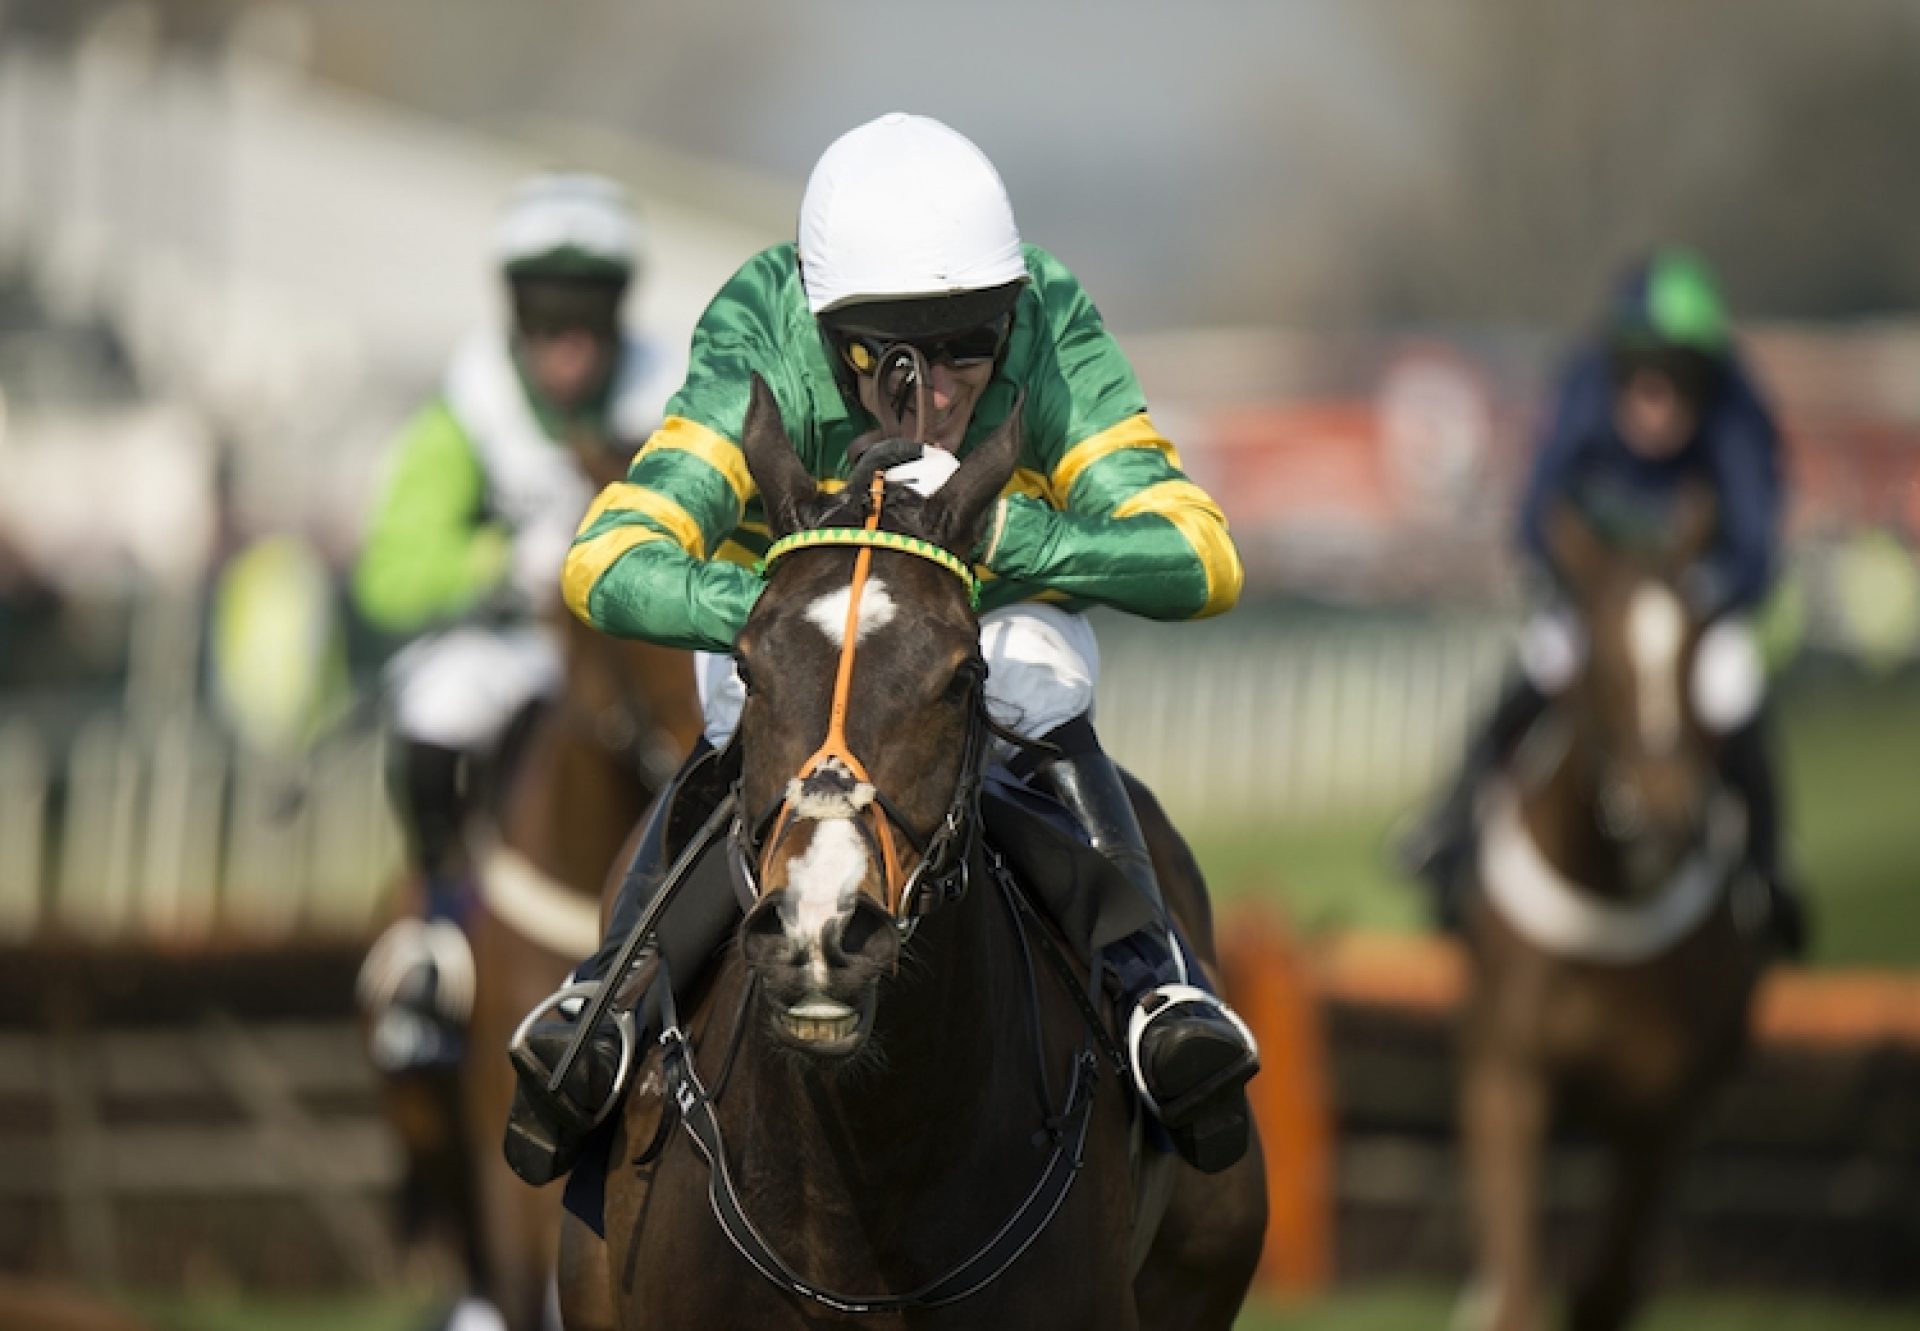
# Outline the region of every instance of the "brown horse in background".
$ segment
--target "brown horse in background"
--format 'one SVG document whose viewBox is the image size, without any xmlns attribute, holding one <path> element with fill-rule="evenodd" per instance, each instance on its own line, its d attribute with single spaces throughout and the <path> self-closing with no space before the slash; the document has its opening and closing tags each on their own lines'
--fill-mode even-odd
<svg viewBox="0 0 1920 1331">
<path fill-rule="evenodd" d="M 1747 1043 L 1749 1008 L 1764 954 L 1740 921 L 1747 881 L 1743 810 L 1719 777 L 1715 737 L 1697 716 L 1691 684 L 1701 630 L 1675 583 L 1712 538 L 1713 507 L 1697 497 L 1683 506 L 1671 540 L 1654 552 L 1612 548 L 1568 509 L 1556 514 L 1550 535 L 1590 641 L 1584 670 L 1479 795 L 1479 871 L 1466 922 L 1471 981 L 1462 1024 L 1462 1117 L 1479 1271 L 1455 1324 L 1499 1331 L 1532 1331 L 1545 1323 L 1535 1209 L 1552 1108 L 1559 1099 L 1589 1112 L 1611 1156 L 1611 1185 L 1598 1244 L 1574 1287 L 1568 1323 L 1578 1331 L 1624 1327 L 1641 1301 L 1638 1259 L 1657 1201 L 1704 1103 L 1735 1067 Z"/>
<path fill-rule="evenodd" d="M 629 836 L 699 734 L 701 722 L 690 657 L 681 651 L 612 639 L 561 610 L 554 630 L 562 636 L 565 684 L 558 700 L 538 706 L 520 729 L 469 841 L 479 903 L 466 927 L 474 958 L 475 988 L 465 1058 L 456 1078 L 410 1077 L 386 1085 L 386 1107 L 408 1153 L 416 1204 L 452 1229 L 469 1294 L 497 1308 L 509 1331 L 534 1331 L 553 1324 L 552 1294 L 561 1212 L 559 1189 L 532 1190 L 509 1171 L 499 1150 L 514 1086 L 507 1045 L 522 1016 L 554 991 L 601 940 L 603 882 L 618 875 Z"/>
<path fill-rule="evenodd" d="M 961 578 L 921 554 L 824 546 L 783 556 L 737 645 L 750 692 L 740 731 L 742 774 L 730 856 L 758 896 L 684 1019 L 703 1093 L 674 1078 L 675 1056 L 654 1045 L 638 1068 L 612 1149 L 604 1244 L 570 1218 L 563 1243 L 562 1299 L 569 1328 L 909 1326 L 1227 1331 L 1238 1312 L 1259 1255 L 1266 1210 L 1258 1142 L 1234 1168 L 1211 1178 L 1139 1145 L 1137 1109 L 1088 1018 L 1085 969 L 1041 935 L 1045 928 L 970 834 L 984 723 L 976 625 Z M 842 498 L 823 496 L 793 456 L 766 388 L 757 382 L 744 445 L 776 533 L 861 523 L 873 509 L 870 484 L 887 444 L 862 461 Z M 963 552 L 1017 458 L 1017 416 L 931 499 L 887 487 L 885 527 Z M 1156 804 L 1142 797 L 1140 810 L 1170 904 L 1197 952 L 1212 964 L 1211 927 L 1198 869 Z M 682 1124 L 701 1121 L 706 1104 L 746 1225 L 774 1256 L 743 1257 L 708 1207 L 709 1170 Z M 1071 1190 L 1051 1193 L 1046 1183 L 1077 1139 L 1082 1144 Z M 1017 1235 L 1004 1260 L 973 1261 L 995 1236 Z M 851 1312 L 832 1289 L 875 1299 L 868 1311 Z M 855 600 L 851 579 L 864 558 L 872 573 Z M 844 758 L 814 765 L 841 734 Z M 784 1283 L 763 1273 L 784 1262 L 797 1277 Z M 917 897 L 920 882 L 966 885 Z M 954 1300 L 917 1298 L 931 1286 Z M 837 633 L 836 612 L 859 629 Z"/>
<path fill-rule="evenodd" d="M 601 889 L 648 806 L 699 734 L 700 720 L 689 655 L 683 652 L 611 639 L 568 616 L 566 694 L 538 721 L 504 794 L 498 837 L 477 863 L 482 903 L 468 928 L 475 956 L 476 989 L 461 1088 L 461 1137 L 473 1190 L 469 1224 L 478 1228 L 482 1284 L 513 1331 L 541 1326 L 553 1279 L 561 1213 L 559 1189 L 533 1190 L 509 1171 L 500 1149 L 513 1092 L 513 1074 L 505 1052 L 516 1025 L 599 945 L 602 924 Z"/>
</svg>

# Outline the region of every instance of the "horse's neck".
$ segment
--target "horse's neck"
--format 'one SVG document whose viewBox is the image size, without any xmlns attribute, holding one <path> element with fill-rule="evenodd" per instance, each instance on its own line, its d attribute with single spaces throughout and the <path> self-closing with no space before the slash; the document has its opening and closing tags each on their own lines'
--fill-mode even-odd
<svg viewBox="0 0 1920 1331">
<path fill-rule="evenodd" d="M 1522 823 L 1545 859 L 1565 880 L 1600 897 L 1623 896 L 1626 890 L 1624 868 L 1616 845 L 1602 834 L 1595 814 L 1599 793 L 1592 763 L 1576 730 L 1555 767 L 1535 784 L 1522 782 L 1520 796 Z"/>
<path fill-rule="evenodd" d="M 633 826 L 644 812 L 650 792 L 626 757 L 606 748 L 566 715 L 548 714 L 513 775 L 501 816 L 501 839 L 556 880 L 587 895 L 598 895 L 608 867 Z"/>
<path fill-rule="evenodd" d="M 609 638 L 568 615 L 564 628 L 566 684 L 562 697 L 546 712 L 515 774 L 501 816 L 503 840 L 551 876 L 586 893 L 597 895 L 610 864 L 654 793 L 639 767 L 648 746 L 663 743 L 677 754 L 687 752 L 699 730 L 698 707 L 686 654 Z M 622 720 L 632 733 L 619 732 Z"/>
<path fill-rule="evenodd" d="M 624 712 L 636 727 L 651 729 L 671 738 L 674 747 L 684 753 L 700 733 L 701 716 L 688 654 L 642 642 L 614 638 L 567 614 L 560 626 L 565 650 L 565 704 L 593 720 L 609 708 Z"/>
</svg>

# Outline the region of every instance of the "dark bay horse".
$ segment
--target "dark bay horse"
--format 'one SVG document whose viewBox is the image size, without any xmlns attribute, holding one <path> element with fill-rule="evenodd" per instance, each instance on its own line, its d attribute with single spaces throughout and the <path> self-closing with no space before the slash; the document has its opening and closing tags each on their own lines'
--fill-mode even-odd
<svg viewBox="0 0 1920 1331">
<path fill-rule="evenodd" d="M 604 1244 L 571 1220 L 563 1244 L 562 1300 L 569 1328 L 902 1326 L 1040 1328 L 1230 1328 L 1258 1259 L 1266 1208 L 1258 1146 L 1234 1169 L 1209 1177 L 1139 1145 L 1133 1098 L 1094 1028 L 1106 1000 L 1080 991 L 1086 979 L 976 838 L 978 784 L 987 741 L 978 635 L 964 557 L 1019 456 L 1017 415 L 929 499 L 876 480 L 892 445 L 876 445 L 838 496 L 820 493 L 791 450 L 767 388 L 756 380 L 744 448 L 777 536 L 803 535 L 779 558 L 736 648 L 748 683 L 731 857 L 750 910 L 702 992 L 670 1037 L 639 1066 L 613 1147 Z M 1199 873 L 1156 804 L 1141 802 L 1169 899 L 1199 954 L 1212 961 L 1210 929 Z"/>
<path fill-rule="evenodd" d="M 1455 1324 L 1499 1331 L 1533 1331 L 1545 1318 L 1536 1211 L 1544 1150 L 1555 1101 L 1577 1106 L 1600 1132 L 1613 1168 L 1599 1242 L 1575 1284 L 1568 1323 L 1579 1331 L 1625 1326 L 1641 1300 L 1637 1260 L 1664 1183 L 1706 1099 L 1731 1073 L 1747 1044 L 1749 1007 L 1763 955 L 1740 918 L 1747 888 L 1743 810 L 1719 776 L 1715 735 L 1700 719 L 1694 685 L 1702 625 L 1688 608 L 1677 581 L 1712 537 L 1712 505 L 1696 497 L 1682 505 L 1670 538 L 1651 551 L 1609 545 L 1569 509 L 1556 514 L 1550 535 L 1586 632 L 1585 666 L 1501 772 L 1480 792 L 1477 889 L 1468 909 L 1469 992 L 1463 1018 L 1461 1111 L 1480 1268 Z"/>
</svg>

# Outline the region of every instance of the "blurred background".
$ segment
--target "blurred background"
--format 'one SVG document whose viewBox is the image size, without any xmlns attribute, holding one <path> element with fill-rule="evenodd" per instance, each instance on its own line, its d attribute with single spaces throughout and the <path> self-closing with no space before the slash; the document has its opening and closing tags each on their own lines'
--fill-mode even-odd
<svg viewBox="0 0 1920 1331">
<path fill-rule="evenodd" d="M 416 1326 L 445 1272 L 394 1250 L 387 1215 L 398 1170 L 351 1024 L 351 979 L 400 861 L 384 797 L 377 671 L 388 644 L 351 617 L 342 590 L 387 443 L 438 382 L 459 335 L 499 312 L 487 234 L 512 183 L 535 168 L 588 167 L 623 180 L 642 208 L 649 255 L 631 319 L 679 346 L 708 297 L 750 252 L 790 236 L 805 171 L 838 133 L 889 108 L 939 115 L 976 140 L 1004 174 L 1026 237 L 1064 258 L 1100 304 L 1194 476 L 1224 503 L 1249 570 L 1240 610 L 1194 627 L 1103 621 L 1102 733 L 1173 807 L 1232 917 L 1305 987 L 1321 1146 L 1294 1172 L 1304 1219 L 1246 1326 L 1439 1326 L 1466 1263 L 1447 1039 L 1451 960 L 1385 852 L 1388 831 L 1447 774 L 1506 662 L 1520 602 L 1512 513 L 1557 362 L 1595 321 L 1611 273 L 1654 243 L 1686 243 L 1718 269 L 1756 372 L 1783 420 L 1791 485 L 1789 568 L 1767 613 L 1794 853 L 1814 896 L 1817 1023 L 1763 1004 L 1762 1046 L 1712 1117 L 1660 1235 L 1655 1326 L 1878 1327 L 1920 1323 L 1920 488 L 1920 3 L 1667 2 L 979 0 L 962 8 L 757 0 L 0 1 L 0 950 L 0 1275 L 106 1290 L 166 1328 Z M 1596 1193 L 1592 1152 L 1570 1138 L 1549 1173 L 1549 1228 L 1568 1232 Z"/>
</svg>

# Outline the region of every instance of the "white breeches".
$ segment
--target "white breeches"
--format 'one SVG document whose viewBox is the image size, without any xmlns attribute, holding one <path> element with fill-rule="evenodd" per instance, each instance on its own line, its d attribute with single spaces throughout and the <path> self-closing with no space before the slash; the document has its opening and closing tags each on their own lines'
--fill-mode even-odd
<svg viewBox="0 0 1920 1331">
<path fill-rule="evenodd" d="M 537 699 L 556 696 L 563 683 L 563 668 L 558 643 L 549 631 L 535 627 L 496 629 L 465 627 L 422 638 L 401 651 L 388 666 L 389 686 L 394 696 L 395 729 L 403 739 L 464 751 L 482 751 L 496 742 L 519 710 Z"/>
<path fill-rule="evenodd" d="M 1099 648 L 1094 631 L 1084 616 L 1042 603 L 1026 602 L 986 612 L 980 619 L 981 650 L 989 671 L 985 687 L 987 706 L 996 721 L 1026 738 L 1038 738 L 1092 709 L 1099 670 Z M 700 652 L 696 657 L 696 676 L 708 742 L 719 749 L 732 737 L 746 698 L 731 656 Z"/>
</svg>

